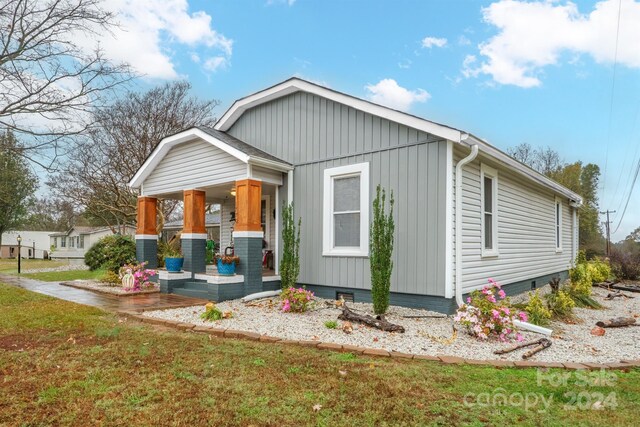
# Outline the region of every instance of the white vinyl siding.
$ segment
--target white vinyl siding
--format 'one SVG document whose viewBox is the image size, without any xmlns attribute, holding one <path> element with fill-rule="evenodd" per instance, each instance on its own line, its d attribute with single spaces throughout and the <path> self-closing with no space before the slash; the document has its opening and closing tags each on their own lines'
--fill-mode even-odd
<svg viewBox="0 0 640 427">
<path fill-rule="evenodd" d="M 368 214 L 369 210 L 369 163 L 364 163 L 356 164 L 327 169 L 324 170 L 323 237 L 323 256 L 368 256 L 369 244 L 369 238 L 368 234 L 369 226 Z"/>
<path fill-rule="evenodd" d="M 511 171 L 492 165 L 499 173 L 499 182 L 496 195 L 497 229 L 497 238 L 496 242 L 499 247 L 499 257 L 482 257 L 482 199 L 481 162 L 488 161 L 484 157 L 481 161 L 477 159 L 464 167 L 462 187 L 463 200 L 462 205 L 462 279 L 464 292 L 479 288 L 487 283 L 487 278 L 492 278 L 504 285 L 564 271 L 570 267 L 576 231 L 568 226 L 561 226 L 561 243 L 565 251 L 556 252 L 555 202 L 557 196 L 550 190 L 543 188 Z M 572 224 L 572 210 L 567 199 L 558 197 L 561 202 L 561 224 Z M 454 147 L 454 163 L 468 154 L 468 150 Z M 454 266 L 457 261 L 453 250 Z M 456 236 L 454 227 L 454 250 Z"/>
<path fill-rule="evenodd" d="M 208 186 L 247 178 L 247 165 L 224 151 L 204 141 L 198 140 L 184 143 L 173 147 L 160 162 L 143 183 L 144 195 L 157 195 L 165 193 L 180 192 L 188 188 L 196 188 L 202 186 Z"/>
</svg>

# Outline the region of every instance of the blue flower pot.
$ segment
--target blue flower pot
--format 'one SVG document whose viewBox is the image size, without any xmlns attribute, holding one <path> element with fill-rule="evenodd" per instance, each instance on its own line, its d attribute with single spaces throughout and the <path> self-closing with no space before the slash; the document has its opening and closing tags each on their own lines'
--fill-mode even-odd
<svg viewBox="0 0 640 427">
<path fill-rule="evenodd" d="M 168 272 L 180 272 L 182 269 L 184 261 L 184 258 L 180 257 L 182 258 L 165 258 L 165 266 Z"/>
<path fill-rule="evenodd" d="M 236 267 L 236 263 L 224 264 L 221 259 L 217 259 L 217 266 L 218 274 L 223 275 L 234 275 L 235 273 Z"/>
</svg>

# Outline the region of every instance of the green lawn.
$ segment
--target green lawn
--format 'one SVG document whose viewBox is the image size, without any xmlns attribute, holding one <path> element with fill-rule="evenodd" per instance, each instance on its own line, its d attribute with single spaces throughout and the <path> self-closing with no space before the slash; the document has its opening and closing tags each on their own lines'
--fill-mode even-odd
<svg viewBox="0 0 640 427">
<path fill-rule="evenodd" d="M 81 279 L 85 280 L 92 279 L 100 279 L 104 274 L 104 270 L 97 270 L 93 271 L 87 270 L 72 270 L 70 271 L 63 271 L 47 272 L 23 274 L 21 276 L 47 282 L 48 281 L 67 281 Z"/>
<path fill-rule="evenodd" d="M 37 269 L 44 268 L 51 268 L 58 267 L 69 263 L 66 261 L 54 261 L 50 260 L 30 259 L 21 259 L 21 270 Z M 18 263 L 17 259 L 0 258 L 0 273 L 11 274 L 17 274 Z"/>
<path fill-rule="evenodd" d="M 616 372 L 616 380 L 588 387 L 576 384 L 576 374 L 568 371 L 550 371 L 556 380 L 566 373 L 569 385 L 537 383 L 537 371 L 467 366 L 454 366 L 431 362 L 361 357 L 345 353 L 325 352 L 309 348 L 218 338 L 155 328 L 124 320 L 94 308 L 70 303 L 0 284 L 0 425 L 166 425 L 187 426 L 212 425 L 315 425 L 338 426 L 385 425 L 551 425 L 635 425 L 640 407 L 640 371 Z M 602 400 L 614 392 L 617 409 L 593 410 L 564 408 L 574 393 L 589 393 L 588 398 Z M 476 402 L 471 394 L 482 397 L 491 392 L 509 397 L 513 405 L 465 405 L 465 400 Z M 541 404 L 526 410 L 519 397 L 535 395 L 545 397 L 550 404 L 545 412 Z"/>
</svg>

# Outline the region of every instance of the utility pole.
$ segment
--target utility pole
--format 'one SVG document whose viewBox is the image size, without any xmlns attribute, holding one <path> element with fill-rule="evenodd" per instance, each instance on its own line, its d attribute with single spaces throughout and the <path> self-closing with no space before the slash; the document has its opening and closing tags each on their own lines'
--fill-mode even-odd
<svg viewBox="0 0 640 427">
<path fill-rule="evenodd" d="M 609 215 L 613 213 L 616 213 L 616 210 L 612 211 L 606 210 L 608 211 L 600 212 L 600 214 L 604 215 L 606 214 L 607 219 L 604 223 L 606 228 L 606 256 L 609 257 L 610 255 L 610 225 L 611 223 Z"/>
</svg>

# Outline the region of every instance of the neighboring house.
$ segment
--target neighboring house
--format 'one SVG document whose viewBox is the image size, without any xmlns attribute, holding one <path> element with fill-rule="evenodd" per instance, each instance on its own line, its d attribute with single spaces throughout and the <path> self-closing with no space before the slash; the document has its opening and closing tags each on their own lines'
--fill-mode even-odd
<svg viewBox="0 0 640 427">
<path fill-rule="evenodd" d="M 39 259 L 48 259 L 50 249 L 49 240 L 49 235 L 53 232 L 49 231 L 9 231 L 2 234 L 2 242 L 0 246 L 0 258 L 13 258 L 17 257 L 18 251 L 18 246 L 17 237 L 21 236 L 20 250 L 22 258 Z"/>
<path fill-rule="evenodd" d="M 236 101 L 213 128 L 193 128 L 162 139 L 129 184 L 139 190 L 137 242 L 139 260 L 155 260 L 155 211 L 158 198 L 184 200 L 185 219 L 182 240 L 185 259 L 184 274 L 160 274 L 161 290 L 220 300 L 278 287 L 277 265 L 281 255 L 281 204 L 294 202 L 296 218 L 302 217 L 299 283 L 322 297 L 334 298 L 344 292 L 358 301 L 370 301 L 369 230 L 372 217 L 371 206 L 378 185 L 395 194 L 395 242 L 390 303 L 453 312 L 463 295 L 483 286 L 490 277 L 503 284 L 510 294 L 544 285 L 553 276 L 565 277 L 577 250 L 579 196 L 471 134 L 341 93 L 295 77 L 286 81 Z M 203 274 L 204 204 L 222 204 L 221 246 L 232 240 L 240 260 L 237 278 L 223 278 Z M 261 239 L 267 235 L 276 255 L 274 277 L 261 274 Z M 269 207 L 263 210 L 263 198 Z"/>
<path fill-rule="evenodd" d="M 218 244 L 220 241 L 220 220 L 221 216 L 219 211 L 210 214 L 206 214 L 205 219 L 205 226 L 207 234 L 207 239 L 212 240 Z M 183 225 L 183 219 L 177 220 L 166 222 L 164 225 L 161 238 L 165 242 L 170 241 L 174 236 L 182 231 Z"/>
<path fill-rule="evenodd" d="M 51 251 L 50 256 L 53 259 L 65 259 L 71 262 L 83 263 L 85 254 L 90 247 L 103 237 L 114 234 L 110 228 L 103 227 L 76 226 L 65 232 L 52 233 L 49 235 Z M 135 232 L 134 227 L 126 227 L 125 234 L 133 236 Z"/>
</svg>

